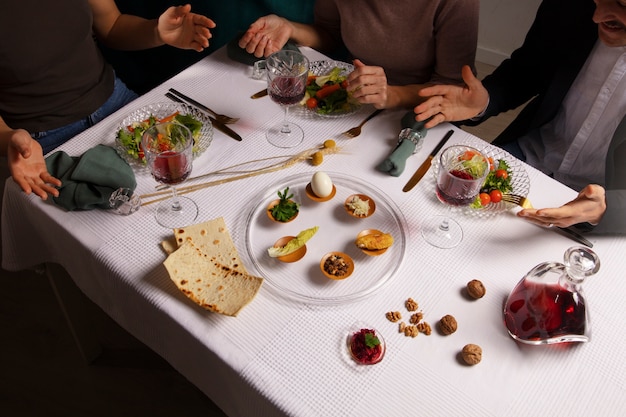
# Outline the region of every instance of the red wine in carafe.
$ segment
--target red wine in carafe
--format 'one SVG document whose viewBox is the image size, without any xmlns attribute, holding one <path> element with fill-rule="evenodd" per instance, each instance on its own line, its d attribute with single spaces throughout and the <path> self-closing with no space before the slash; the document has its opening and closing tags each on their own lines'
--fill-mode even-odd
<svg viewBox="0 0 626 417">
<path fill-rule="evenodd" d="M 576 294 L 556 284 L 547 285 L 524 281 L 516 287 L 507 300 L 505 318 L 508 330 L 521 340 L 536 341 L 557 338 L 568 335 L 584 335 L 586 328 L 586 313 L 584 300 Z"/>
</svg>

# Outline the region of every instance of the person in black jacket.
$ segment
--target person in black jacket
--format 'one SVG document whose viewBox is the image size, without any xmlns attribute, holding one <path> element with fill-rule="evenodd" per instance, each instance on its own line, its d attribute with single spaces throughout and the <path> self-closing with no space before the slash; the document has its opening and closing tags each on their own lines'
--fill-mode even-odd
<svg viewBox="0 0 626 417">
<path fill-rule="evenodd" d="M 521 210 L 518 215 L 540 225 L 565 227 L 575 225 L 586 232 L 626 234 L 626 0 L 543 0 L 522 46 L 480 83 L 467 67 L 463 69 L 465 86 L 435 86 L 423 89 L 422 95 L 428 98 L 414 109 L 418 122 L 433 117 L 425 126 L 429 128 L 446 121 L 477 124 L 492 116 L 515 108 L 529 101 L 519 115 L 495 140 L 495 144 L 579 192 L 577 198 L 558 208 L 529 209 Z"/>
</svg>

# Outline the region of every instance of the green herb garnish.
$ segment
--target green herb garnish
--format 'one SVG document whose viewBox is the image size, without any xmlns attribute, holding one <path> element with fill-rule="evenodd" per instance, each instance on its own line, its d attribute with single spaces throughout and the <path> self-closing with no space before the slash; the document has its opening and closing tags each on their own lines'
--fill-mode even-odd
<svg viewBox="0 0 626 417">
<path fill-rule="evenodd" d="M 275 220 L 282 222 L 288 221 L 298 214 L 299 210 L 299 205 L 291 199 L 293 198 L 293 194 L 289 194 L 289 186 L 281 193 L 280 189 L 278 192 L 279 200 L 278 204 L 277 204 L 270 209 L 270 213 Z"/>
<path fill-rule="evenodd" d="M 372 333 L 365 333 L 365 345 L 369 348 L 373 348 L 381 344 L 379 338 Z"/>
</svg>

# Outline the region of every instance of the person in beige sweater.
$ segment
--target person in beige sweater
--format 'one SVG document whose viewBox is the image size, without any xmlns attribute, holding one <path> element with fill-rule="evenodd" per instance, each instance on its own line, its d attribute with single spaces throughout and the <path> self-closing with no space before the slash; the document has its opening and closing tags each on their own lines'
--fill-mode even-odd
<svg viewBox="0 0 626 417">
<path fill-rule="evenodd" d="M 348 89 L 359 102 L 370 104 L 377 108 L 410 108 L 423 100 L 418 93 L 425 85 L 445 83 L 463 83 L 460 67 L 467 64 L 474 70 L 474 65 L 478 34 L 479 0 L 395 0 L 391 2 L 382 0 L 316 0 L 313 24 L 296 23 L 275 15 L 263 16 L 253 23 L 239 41 L 239 46 L 261 58 L 279 50 L 290 40 L 302 46 L 308 46 L 328 54 L 342 48 L 346 49 L 356 68 L 348 77 Z"/>
</svg>

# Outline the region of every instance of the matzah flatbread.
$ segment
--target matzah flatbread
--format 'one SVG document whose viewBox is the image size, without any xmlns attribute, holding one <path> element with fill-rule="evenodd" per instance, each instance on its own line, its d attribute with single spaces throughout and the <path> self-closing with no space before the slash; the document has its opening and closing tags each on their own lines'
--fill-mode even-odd
<svg viewBox="0 0 626 417">
<path fill-rule="evenodd" d="M 230 268 L 243 272 L 247 272 L 241 261 L 238 253 L 227 228 L 223 216 L 212 220 L 183 228 L 174 229 L 174 235 L 177 247 L 181 247 L 186 241 L 192 241 L 197 248 L 198 248 L 211 259 Z M 166 241 L 164 241 L 164 249 Z"/>
<path fill-rule="evenodd" d="M 179 248 L 168 256 L 164 264 L 169 273 L 171 279 L 184 294 L 205 309 L 233 317 L 254 298 L 262 284 L 263 279 L 229 267 L 218 262 L 207 255 L 190 240 L 186 240 Z"/>
</svg>

